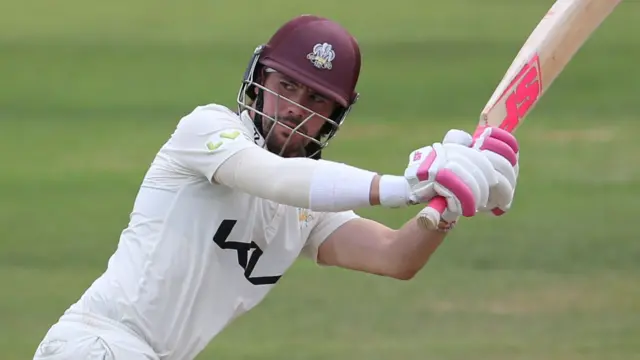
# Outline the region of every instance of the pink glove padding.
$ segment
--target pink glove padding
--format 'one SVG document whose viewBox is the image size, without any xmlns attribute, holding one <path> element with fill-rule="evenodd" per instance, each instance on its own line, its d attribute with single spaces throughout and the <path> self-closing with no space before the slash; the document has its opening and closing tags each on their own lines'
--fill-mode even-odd
<svg viewBox="0 0 640 360">
<path fill-rule="evenodd" d="M 482 212 L 490 212 L 497 216 L 502 215 L 509 210 L 513 201 L 519 170 L 519 144 L 514 135 L 507 131 L 496 127 L 486 127 L 477 130 L 473 137 L 462 131 L 457 130 L 453 130 L 448 133 L 445 142 L 447 141 L 469 146 L 478 150 L 486 156 L 490 161 L 495 170 L 498 181 L 496 185 L 492 186 L 487 204 L 478 210 Z"/>
<path fill-rule="evenodd" d="M 477 150 L 465 145 L 450 141 L 445 136 L 445 141 L 413 151 L 410 155 L 409 163 L 404 175 L 411 188 L 411 201 L 415 203 L 427 202 L 437 195 L 443 196 L 447 201 L 447 210 L 443 217 L 448 220 L 455 219 L 460 216 L 470 217 L 475 215 L 479 208 L 486 206 L 489 196 L 490 187 L 497 183 L 496 173 L 487 157 Z"/>
</svg>

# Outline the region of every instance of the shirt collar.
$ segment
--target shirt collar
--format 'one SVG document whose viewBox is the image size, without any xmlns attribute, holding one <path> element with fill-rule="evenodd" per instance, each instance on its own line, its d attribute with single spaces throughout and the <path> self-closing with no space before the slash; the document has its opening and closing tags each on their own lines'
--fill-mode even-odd
<svg viewBox="0 0 640 360">
<path fill-rule="evenodd" d="M 243 124 L 249 131 L 253 131 L 253 139 L 256 144 L 261 147 L 264 147 L 265 143 L 264 139 L 262 135 L 257 129 L 253 120 L 250 116 L 247 109 L 240 113 L 240 118 Z"/>
</svg>

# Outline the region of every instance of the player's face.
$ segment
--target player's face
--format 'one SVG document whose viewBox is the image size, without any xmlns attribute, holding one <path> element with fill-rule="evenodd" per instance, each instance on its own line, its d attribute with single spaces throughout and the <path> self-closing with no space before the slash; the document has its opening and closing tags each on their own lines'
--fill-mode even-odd
<svg viewBox="0 0 640 360">
<path fill-rule="evenodd" d="M 269 150 L 278 154 L 283 150 L 282 155 L 286 157 L 297 157 L 306 156 L 305 148 L 312 140 L 302 135 L 302 133 L 312 138 L 317 138 L 326 120 L 322 116 L 329 118 L 337 104 L 309 88 L 277 72 L 267 73 L 264 86 L 276 94 L 264 91 L 264 97 L 263 112 L 267 115 L 278 120 L 277 126 L 273 121 L 263 118 L 263 128 Z M 283 123 L 292 128 L 300 126 L 292 135 L 292 130 L 282 125 Z M 290 100 L 279 98 L 277 94 Z"/>
</svg>

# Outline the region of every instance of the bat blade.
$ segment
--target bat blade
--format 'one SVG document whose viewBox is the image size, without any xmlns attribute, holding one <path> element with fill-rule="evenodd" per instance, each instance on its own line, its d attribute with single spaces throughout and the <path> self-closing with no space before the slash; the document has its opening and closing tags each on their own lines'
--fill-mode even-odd
<svg viewBox="0 0 640 360">
<path fill-rule="evenodd" d="M 537 104 L 542 96 L 565 68 L 568 63 L 602 23 L 623 0 L 557 0 L 528 37 L 480 114 L 480 126 L 495 126 L 513 132 Z"/>
<path fill-rule="evenodd" d="M 568 63 L 602 23 L 623 0 L 557 0 L 527 38 L 507 70 L 480 114 L 480 118 L 474 136 L 478 135 L 488 126 L 501 128 L 514 133 L 538 103 L 542 96 L 565 68 Z M 419 223 L 428 229 L 437 229 L 442 215 L 448 205 L 444 197 L 434 197 L 418 216 Z"/>
</svg>

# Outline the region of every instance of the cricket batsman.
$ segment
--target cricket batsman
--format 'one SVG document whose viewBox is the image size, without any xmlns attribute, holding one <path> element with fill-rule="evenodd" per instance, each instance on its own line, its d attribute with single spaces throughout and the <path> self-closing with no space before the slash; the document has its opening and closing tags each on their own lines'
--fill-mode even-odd
<svg viewBox="0 0 640 360">
<path fill-rule="evenodd" d="M 192 360 L 229 324 L 261 302 L 289 267 L 302 256 L 325 266 L 333 266 L 404 280 L 410 279 L 422 268 L 459 218 L 473 216 L 477 213 L 503 214 L 511 207 L 518 175 L 518 143 L 511 134 L 496 128 L 487 128 L 477 139 L 460 130 L 449 130 L 443 140 L 410 152 L 408 164 L 403 175 L 382 174 L 322 158 L 322 150 L 335 137 L 359 96 L 356 89 L 362 63 L 358 42 L 342 26 L 326 18 L 306 15 L 289 20 L 263 45 L 254 50 L 237 96 L 238 112 L 216 104 L 201 105 L 182 118 L 171 136 L 158 152 L 140 186 L 128 223 L 104 272 L 46 333 L 33 358 L 41 360 L 135 359 L 154 360 Z M 397 230 L 357 215 L 353 210 L 374 206 L 400 208 L 419 204 L 416 213 L 437 195 L 448 199 L 439 229 L 427 230 L 414 217 Z"/>
</svg>

